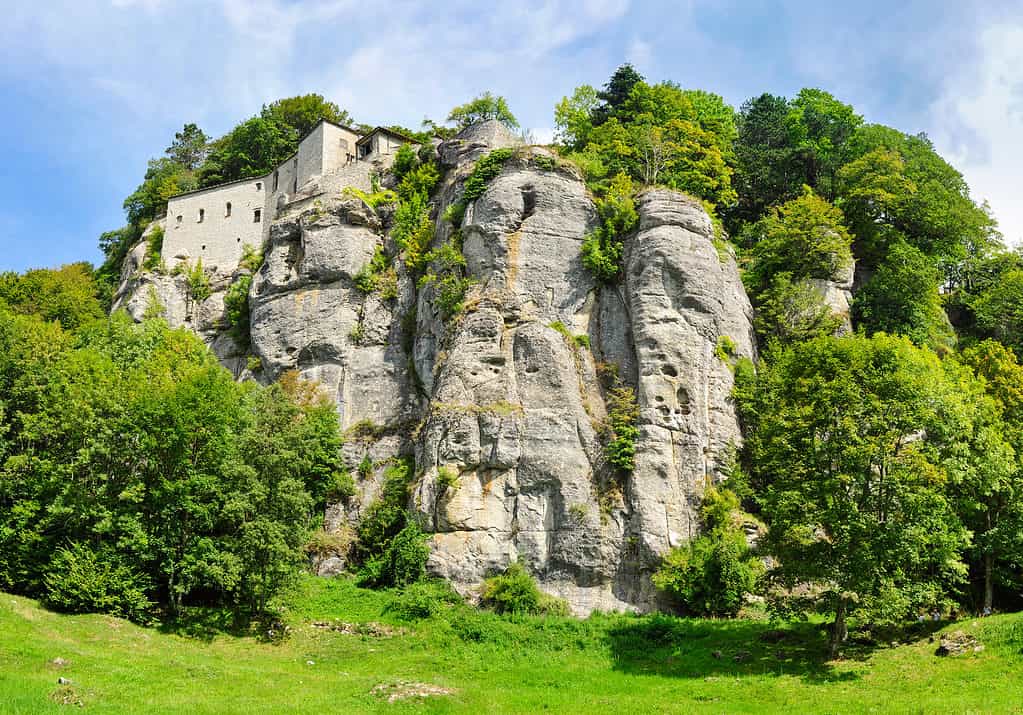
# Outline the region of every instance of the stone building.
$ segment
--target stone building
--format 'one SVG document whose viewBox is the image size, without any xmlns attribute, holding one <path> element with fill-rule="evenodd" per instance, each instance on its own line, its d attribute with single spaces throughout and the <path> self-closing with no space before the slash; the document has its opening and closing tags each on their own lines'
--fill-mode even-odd
<svg viewBox="0 0 1023 715">
<path fill-rule="evenodd" d="M 371 167 L 353 164 L 384 161 L 402 145 L 414 140 L 394 131 L 379 126 L 363 136 L 353 128 L 322 120 L 300 141 L 297 151 L 266 176 L 249 178 L 185 193 L 169 198 L 162 255 L 169 268 L 183 261 L 194 264 L 201 258 L 204 268 L 226 273 L 237 266 L 245 245 L 259 248 L 268 236 L 270 225 L 280 209 L 302 194 L 313 194 L 341 182 L 359 185 L 356 177 L 366 173 Z"/>
</svg>

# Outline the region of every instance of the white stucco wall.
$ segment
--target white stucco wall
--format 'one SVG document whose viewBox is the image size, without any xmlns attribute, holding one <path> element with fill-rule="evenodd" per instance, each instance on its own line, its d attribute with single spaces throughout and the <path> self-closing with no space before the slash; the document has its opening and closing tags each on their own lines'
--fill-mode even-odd
<svg viewBox="0 0 1023 715">
<path fill-rule="evenodd" d="M 167 225 L 162 255 L 168 267 L 173 268 L 185 255 L 193 266 L 201 256 L 204 267 L 226 273 L 236 268 L 245 243 L 260 248 L 269 234 L 269 228 L 277 213 L 278 207 L 291 200 L 296 190 L 312 178 L 345 170 L 349 153 L 355 155 L 358 135 L 338 126 L 321 121 L 300 143 L 297 152 L 265 177 L 250 179 L 204 190 L 173 198 L 168 202 Z M 260 222 L 253 221 L 256 208 L 261 211 Z M 226 206 L 229 201 L 232 207 L 231 216 L 226 216 Z M 204 211 L 203 222 L 198 220 L 200 210 Z"/>
<path fill-rule="evenodd" d="M 322 145 L 323 155 L 322 174 L 330 173 L 344 168 L 350 161 L 354 162 L 356 155 L 356 143 L 359 138 L 358 134 L 338 126 L 327 123 L 321 124 L 323 139 Z"/>
<path fill-rule="evenodd" d="M 257 248 L 262 245 L 265 223 L 268 219 L 266 212 L 266 178 L 255 178 L 196 192 L 169 199 L 162 255 L 169 269 L 186 256 L 193 266 L 200 257 L 205 268 L 228 272 L 236 267 L 242 252 L 242 246 L 247 243 Z M 256 210 L 261 212 L 260 221 L 256 222 L 253 217 Z M 231 203 L 231 214 L 227 215 L 227 203 Z M 199 210 L 203 210 L 203 221 L 199 221 Z"/>
</svg>

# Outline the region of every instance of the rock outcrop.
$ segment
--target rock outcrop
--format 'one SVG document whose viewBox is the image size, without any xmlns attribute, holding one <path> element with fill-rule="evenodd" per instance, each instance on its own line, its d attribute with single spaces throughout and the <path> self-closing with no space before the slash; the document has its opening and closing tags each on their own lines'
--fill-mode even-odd
<svg viewBox="0 0 1023 715">
<path fill-rule="evenodd" d="M 398 254 L 389 236 L 390 218 L 324 180 L 279 211 L 250 290 L 251 346 L 244 369 L 234 371 L 269 382 L 290 369 L 320 383 L 337 405 L 341 426 L 351 434 L 344 452 L 352 467 L 368 457 L 375 473 L 358 481 L 359 495 L 328 510 L 327 527 L 347 529 L 379 492 L 383 464 L 399 454 L 415 457 L 416 477 L 410 504 L 431 536 L 430 570 L 466 592 L 513 561 L 522 561 L 546 591 L 564 597 L 579 614 L 596 608 L 647 609 L 658 600 L 648 576 L 662 553 L 696 535 L 699 498 L 707 481 L 718 479 L 741 435 L 730 396 L 735 360 L 755 357 L 750 308 L 733 259 L 716 251 L 710 220 L 698 202 L 671 191 L 651 190 L 638 197 L 639 226 L 625 241 L 624 277 L 616 286 L 599 285 L 582 265 L 580 247 L 596 220 L 595 207 L 578 171 L 543 148 L 525 147 L 497 122 L 471 128 L 435 149 L 445 175 L 435 197 L 436 247 L 454 239 L 456 230 L 471 285 L 460 314 L 445 321 L 430 286 L 417 286 L 400 259 L 394 262 L 395 288 L 387 295 L 359 290 L 357 278 L 379 248 Z M 193 325 L 213 346 L 224 339 L 222 286 L 200 307 L 188 305 L 181 277 L 138 275 L 139 255 L 126 276 L 119 302 L 140 318 L 152 289 L 173 322 Z M 640 416 L 635 470 L 620 474 L 605 460 L 607 375 L 616 373 L 621 384 L 634 389 Z M 478 158 L 501 146 L 516 150 L 480 197 L 468 203 L 459 229 L 441 218 L 448 206 L 461 200 L 464 182 Z"/>
</svg>

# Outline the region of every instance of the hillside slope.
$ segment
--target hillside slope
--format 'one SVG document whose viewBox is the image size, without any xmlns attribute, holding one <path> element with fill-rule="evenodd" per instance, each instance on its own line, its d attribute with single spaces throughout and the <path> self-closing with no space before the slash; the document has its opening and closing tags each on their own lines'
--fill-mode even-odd
<svg viewBox="0 0 1023 715">
<path fill-rule="evenodd" d="M 311 580 L 291 617 L 293 635 L 279 646 L 222 634 L 199 640 L 147 629 L 105 615 L 65 616 L 46 611 L 28 599 L 0 594 L 0 713 L 67 712 L 57 701 L 83 704 L 87 713 L 264 713 L 383 712 L 517 713 L 542 711 L 604 713 L 677 712 L 823 712 L 1017 713 L 1023 698 L 1023 618 L 1019 614 L 957 623 L 943 630 L 977 636 L 983 650 L 940 659 L 926 636 L 909 644 L 858 651 L 851 647 L 846 659 L 826 667 L 811 654 L 821 652 L 822 634 L 809 624 L 778 632 L 762 622 L 681 620 L 659 616 L 596 616 L 583 622 L 570 619 L 508 619 L 453 607 L 428 619 L 402 623 L 396 619 L 395 594 L 359 590 L 344 580 Z M 435 693 L 427 698 L 387 699 L 406 691 Z"/>
</svg>

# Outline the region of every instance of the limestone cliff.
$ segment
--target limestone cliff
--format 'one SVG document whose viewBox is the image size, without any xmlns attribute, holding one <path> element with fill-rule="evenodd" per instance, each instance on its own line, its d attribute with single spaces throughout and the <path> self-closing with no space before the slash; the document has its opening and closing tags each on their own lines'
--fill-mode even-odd
<svg viewBox="0 0 1023 715">
<path fill-rule="evenodd" d="M 460 228 L 467 275 L 473 280 L 461 315 L 444 321 L 430 286 L 418 287 L 398 259 L 396 298 L 358 290 L 356 277 L 380 245 L 399 253 L 389 242 L 390 216 L 330 187 L 301 196 L 283 208 L 271 227 L 263 264 L 250 283 L 251 349 L 244 355 L 223 330 L 223 291 L 238 274 L 224 271 L 212 279 L 213 294 L 198 305 L 190 305 L 182 277 L 139 275 L 140 254 L 129 258 L 118 302 L 139 318 L 154 294 L 172 322 L 193 325 L 237 375 L 270 381 L 291 368 L 320 383 L 336 402 L 342 428 L 350 431 L 345 457 L 353 467 L 368 456 L 379 468 L 358 482 L 359 496 L 327 511 L 329 529 L 354 521 L 377 494 L 387 458 L 413 454 L 418 474 L 410 505 L 432 535 L 429 568 L 467 593 L 488 575 L 521 560 L 547 591 L 567 598 L 574 610 L 651 607 L 657 601 L 648 576 L 659 555 L 696 534 L 699 498 L 706 481 L 719 478 L 740 433 L 730 396 L 735 359 L 754 356 L 750 306 L 733 259 L 715 249 L 711 222 L 698 202 L 668 190 L 650 190 L 638 197 L 639 226 L 625 241 L 624 277 L 616 286 L 599 286 L 581 264 L 580 245 L 596 223 L 594 204 L 578 172 L 543 148 L 523 147 L 496 122 L 474 127 L 435 150 L 446 172 L 435 199 L 436 246 L 447 241 L 455 227 L 438 217 L 462 196 L 464 182 L 479 157 L 501 146 L 516 150 L 479 198 L 468 203 Z M 606 463 L 601 426 L 605 417 L 609 366 L 636 391 L 641 420 L 635 471 L 623 476 Z"/>
</svg>

